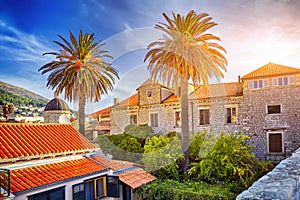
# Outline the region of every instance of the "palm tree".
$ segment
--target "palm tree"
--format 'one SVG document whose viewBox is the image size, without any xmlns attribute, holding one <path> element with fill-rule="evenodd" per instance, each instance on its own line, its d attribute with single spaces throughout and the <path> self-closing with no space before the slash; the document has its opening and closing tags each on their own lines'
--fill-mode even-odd
<svg viewBox="0 0 300 200">
<path fill-rule="evenodd" d="M 69 32 L 70 42 L 68 41 L 60 35 L 58 35 L 62 42 L 54 41 L 61 49 L 59 52 L 49 52 L 42 54 L 45 55 L 49 54 L 55 56 L 57 59 L 44 65 L 39 70 L 43 74 L 50 72 L 47 81 L 47 87 L 53 89 L 60 93 L 64 92 L 65 98 L 71 102 L 78 102 L 79 128 L 80 133 L 85 134 L 85 115 L 84 111 L 86 102 L 96 102 L 100 100 L 102 94 L 107 94 L 108 92 L 113 90 L 113 86 L 116 77 L 118 80 L 118 71 L 109 64 L 104 62 L 102 58 L 112 58 L 107 51 L 101 49 L 106 44 L 99 41 L 95 41 L 94 34 L 85 33 L 84 36 L 81 29 L 77 41 L 73 34 L 70 30 Z"/>
<path fill-rule="evenodd" d="M 163 13 L 166 23 L 160 22 L 154 27 L 164 33 L 162 38 L 150 44 L 144 61 L 149 61 L 148 68 L 152 79 L 156 81 L 161 81 L 167 85 L 175 89 L 179 89 L 181 109 L 182 150 L 184 154 L 184 159 L 182 167 L 183 172 L 187 171 L 189 164 L 189 144 L 190 140 L 188 118 L 188 82 L 191 81 L 195 84 L 202 84 L 207 85 L 210 77 L 224 77 L 222 70 L 226 71 L 227 60 L 222 53 L 227 53 L 225 49 L 217 43 L 221 38 L 205 32 L 218 24 L 211 21 L 212 19 L 207 13 L 197 14 L 192 10 L 185 16 L 178 14 L 172 13 L 172 19 Z"/>
</svg>

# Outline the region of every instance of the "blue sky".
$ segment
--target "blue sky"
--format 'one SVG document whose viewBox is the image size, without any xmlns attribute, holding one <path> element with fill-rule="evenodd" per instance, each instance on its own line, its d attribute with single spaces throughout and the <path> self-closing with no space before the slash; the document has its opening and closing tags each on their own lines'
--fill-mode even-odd
<svg viewBox="0 0 300 200">
<path fill-rule="evenodd" d="M 134 93 L 136 88 L 148 77 L 147 66 L 143 61 L 147 45 L 161 36 L 153 28 L 155 24 L 164 20 L 162 16 L 163 11 L 168 15 L 172 12 L 186 14 L 189 10 L 193 9 L 198 13 L 208 12 L 219 25 L 210 30 L 214 34 L 220 36 L 222 45 L 228 52 L 226 56 L 229 63 L 223 82 L 237 81 L 237 75 L 244 75 L 269 62 L 277 63 L 300 68 L 300 11 L 300 1 L 294 0 L 176 0 L 169 1 L 163 0 L 53 0 L 49 1 L 43 0 L 0 0 L 0 80 L 12 84 L 19 86 L 40 94 L 50 99 L 53 97 L 53 91 L 46 88 L 46 81 L 47 75 L 42 75 L 37 71 L 42 65 L 54 59 L 50 56 L 42 56 L 43 53 L 50 51 L 59 51 L 58 46 L 52 42 L 58 40 L 57 33 L 68 38 L 68 29 L 77 35 L 80 29 L 89 33 L 95 33 L 96 39 L 101 39 L 107 43 L 104 48 L 110 51 L 114 58 L 110 63 L 119 70 L 121 79 L 117 83 L 114 92 L 103 97 L 101 101 L 96 104 L 90 104 L 86 111 L 90 113 L 110 105 L 115 97 L 122 99 L 127 97 Z M 69 103 L 70 107 L 76 109 L 76 103 Z"/>
</svg>

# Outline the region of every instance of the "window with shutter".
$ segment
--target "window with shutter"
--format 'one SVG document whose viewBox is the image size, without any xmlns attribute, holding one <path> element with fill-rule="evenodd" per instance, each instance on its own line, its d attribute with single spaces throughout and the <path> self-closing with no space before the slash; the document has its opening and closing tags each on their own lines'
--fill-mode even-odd
<svg viewBox="0 0 300 200">
<path fill-rule="evenodd" d="M 278 86 L 278 78 L 272 78 L 272 86 Z"/>
<path fill-rule="evenodd" d="M 276 153 L 276 152 L 278 153 L 283 152 L 282 134 L 283 133 L 268 133 L 268 143 L 269 147 L 268 151 L 271 153 Z"/>
<path fill-rule="evenodd" d="M 295 79 L 295 75 L 291 76 L 289 76 L 289 85 L 291 85 L 295 84 L 296 80 Z"/>
<path fill-rule="evenodd" d="M 263 80 L 263 83 L 264 87 L 269 87 L 269 79 L 267 78 Z"/>
<path fill-rule="evenodd" d="M 253 89 L 254 87 L 254 85 L 252 84 L 254 84 L 252 80 L 249 80 L 248 83 L 248 87 L 249 89 Z"/>
<path fill-rule="evenodd" d="M 158 127 L 158 113 L 151 113 L 150 116 L 150 123 L 151 127 Z"/>
</svg>

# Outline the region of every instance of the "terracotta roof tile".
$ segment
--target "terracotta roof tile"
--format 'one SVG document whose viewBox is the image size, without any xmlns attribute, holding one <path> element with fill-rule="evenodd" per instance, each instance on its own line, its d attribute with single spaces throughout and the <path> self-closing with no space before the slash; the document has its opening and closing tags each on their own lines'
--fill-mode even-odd
<svg viewBox="0 0 300 200">
<path fill-rule="evenodd" d="M 105 170 L 107 169 L 86 157 L 82 159 L 78 159 L 74 160 L 48 164 L 26 168 L 21 169 L 11 170 L 11 178 L 10 183 L 11 183 L 10 187 L 12 193 L 17 193 L 22 191 L 31 189 L 65 180 L 72 178 L 78 177 L 91 174 Z"/>
<path fill-rule="evenodd" d="M 242 80 L 257 78 L 274 76 L 285 75 L 300 73 L 300 69 L 277 64 L 271 63 L 269 63 L 249 73 L 242 77 Z"/>
<path fill-rule="evenodd" d="M 98 116 L 105 117 L 109 117 L 110 115 L 110 111 L 111 107 L 106 107 L 108 108 L 105 108 L 89 115 L 90 116 L 97 117 Z"/>
<path fill-rule="evenodd" d="M 137 164 L 126 161 L 114 160 L 112 160 L 106 159 L 100 156 L 91 156 L 92 159 L 96 160 L 96 161 L 101 163 L 107 167 L 115 171 L 116 170 L 118 170 L 131 167 L 134 166 L 138 165 Z"/>
<path fill-rule="evenodd" d="M 155 177 L 149 173 L 145 172 L 143 169 L 139 168 L 135 168 L 135 169 L 130 170 L 122 172 L 123 173 L 118 174 L 120 180 L 134 189 L 139 187 L 152 181 L 156 180 L 156 177 Z"/>
<path fill-rule="evenodd" d="M 193 93 L 190 95 L 190 98 L 197 99 L 202 99 L 218 97 L 224 97 L 237 96 L 241 96 L 243 92 L 242 83 L 236 82 L 230 82 L 228 83 L 212 84 L 208 85 L 205 87 L 202 85 Z"/>
<path fill-rule="evenodd" d="M 236 82 L 232 82 L 228 83 L 212 84 L 206 86 L 206 87 L 202 85 L 200 86 L 193 92 L 189 95 L 189 98 L 194 99 L 204 99 L 216 97 L 224 97 L 237 96 L 241 96 L 243 92 L 242 83 Z M 177 97 L 177 96 L 173 94 L 168 98 L 164 101 L 164 103 L 171 102 L 177 102 L 181 99 Z"/>
<path fill-rule="evenodd" d="M 70 154 L 73 152 L 82 151 L 91 151 L 96 149 L 96 146 L 91 143 L 75 129 L 71 125 L 63 124 L 8 124 L 0 124 L 0 155 L 2 162 L 8 159 L 25 157 L 32 156 L 45 156 L 45 154 L 63 153 Z"/>
<path fill-rule="evenodd" d="M 113 107 L 126 106 L 137 106 L 138 104 L 138 93 L 135 94 L 126 99 L 122 101 Z"/>
</svg>

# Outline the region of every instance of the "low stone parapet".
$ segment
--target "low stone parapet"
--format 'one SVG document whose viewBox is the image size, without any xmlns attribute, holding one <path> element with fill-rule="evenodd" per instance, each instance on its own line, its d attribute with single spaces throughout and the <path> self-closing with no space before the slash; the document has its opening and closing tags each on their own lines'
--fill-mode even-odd
<svg viewBox="0 0 300 200">
<path fill-rule="evenodd" d="M 263 199 L 268 200 L 300 200 L 299 190 L 300 184 L 300 148 L 295 151 L 292 156 L 282 161 L 269 173 L 262 177 L 246 190 L 237 196 L 236 200 L 259 200 Z"/>
</svg>

